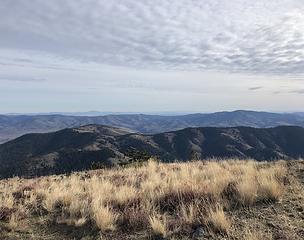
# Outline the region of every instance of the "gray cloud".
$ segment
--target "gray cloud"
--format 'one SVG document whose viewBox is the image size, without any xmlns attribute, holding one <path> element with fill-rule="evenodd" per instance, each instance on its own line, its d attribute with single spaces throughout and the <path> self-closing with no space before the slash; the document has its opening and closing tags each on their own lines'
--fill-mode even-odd
<svg viewBox="0 0 304 240">
<path fill-rule="evenodd" d="M 289 92 L 299 94 L 304 94 L 304 89 L 300 89 L 291 91 Z"/>
<path fill-rule="evenodd" d="M 258 86 L 256 87 L 249 87 L 248 90 L 253 91 L 259 90 L 263 88 L 262 86 Z"/>
<path fill-rule="evenodd" d="M 287 90 L 285 89 L 273 91 L 273 94 L 277 95 L 278 94 L 297 94 L 301 95 L 304 94 L 304 89 L 298 88 L 299 89 L 295 89 L 289 88 L 289 91 L 287 88 Z"/>
<path fill-rule="evenodd" d="M 17 0 L 13 1 L 3 0 L 0 6 L 1 23 L 0 54 L 2 49 L 20 49 L 55 55 L 64 58 L 77 59 L 81 61 L 128 67 L 179 70 L 197 70 L 201 71 L 210 70 L 236 72 L 274 74 L 304 74 L 304 68 L 304 8 L 301 0 L 254 1 L 248 0 L 231 1 L 225 0 L 190 1 L 186 0 L 173 1 L 167 0 L 149 0 L 145 1 L 125 0 L 110 1 L 102 0 L 67 0 L 63 1 L 59 0 L 48 1 L 40 0 Z M 20 64 L 29 63 L 26 57 L 16 57 L 12 60 Z"/>
</svg>

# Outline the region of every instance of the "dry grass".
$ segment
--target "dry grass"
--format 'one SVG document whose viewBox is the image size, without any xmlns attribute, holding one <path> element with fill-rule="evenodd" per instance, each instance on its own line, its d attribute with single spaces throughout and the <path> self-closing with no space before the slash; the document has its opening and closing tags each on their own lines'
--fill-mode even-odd
<svg viewBox="0 0 304 240">
<path fill-rule="evenodd" d="M 165 215 L 161 216 L 156 214 L 153 214 L 153 215 L 149 217 L 149 222 L 152 229 L 153 233 L 155 236 L 166 237 L 167 235 L 167 220 Z"/>
<path fill-rule="evenodd" d="M 223 209 L 223 206 L 219 205 L 216 205 L 216 206 L 210 209 L 208 215 L 209 224 L 215 233 L 216 232 L 228 234 L 229 231 L 231 226 L 231 221 L 226 215 Z"/>
<path fill-rule="evenodd" d="M 283 193 L 284 189 L 282 185 L 280 183 L 275 175 L 267 173 L 267 171 L 263 170 L 263 171 L 259 179 L 258 178 L 259 190 L 259 194 L 260 198 L 268 200 L 279 200 Z"/>
<path fill-rule="evenodd" d="M 16 230 L 18 227 L 19 221 L 19 217 L 17 213 L 13 213 L 9 218 L 8 226 L 9 226 L 11 230 Z"/>
<path fill-rule="evenodd" d="M 192 203 L 186 204 L 182 203 L 180 207 L 180 216 L 179 216 L 182 220 L 184 222 L 191 225 L 196 223 L 197 221 L 198 216 L 199 212 L 196 206 L 200 204 Z"/>
<path fill-rule="evenodd" d="M 280 200 L 284 192 L 284 179 L 286 175 L 285 162 L 269 163 L 260 163 L 253 161 L 228 160 L 224 161 L 199 161 L 195 162 L 163 164 L 152 161 L 141 167 L 133 167 L 117 169 L 93 171 L 84 176 L 85 173 L 76 173 L 69 176 L 52 176 L 29 180 L 16 178 L 0 181 L 0 208 L 5 209 L 7 215 L 0 220 L 8 221 L 13 229 L 19 220 L 13 209 L 21 210 L 29 215 L 44 211 L 53 216 L 57 216 L 60 223 L 65 223 L 79 227 L 87 223 L 93 224 L 103 232 L 113 231 L 148 230 L 153 235 L 158 235 L 164 237 L 191 231 L 198 225 L 206 225 L 213 234 L 229 235 L 233 225 L 232 218 L 227 216 L 227 212 L 237 206 L 253 206 L 259 202 L 269 203 Z M 248 239 L 255 239 L 252 233 L 248 232 Z M 34 186 L 29 188 L 24 186 Z"/>
<path fill-rule="evenodd" d="M 273 239 L 271 233 L 267 232 L 263 232 L 259 229 L 250 230 L 249 226 L 244 229 L 243 239 L 246 240 L 269 240 Z"/>
<path fill-rule="evenodd" d="M 103 231 L 108 231 L 115 230 L 116 228 L 116 223 L 118 216 L 108 205 L 104 206 L 101 204 L 94 205 L 93 208 L 93 214 L 92 214 L 97 226 L 98 227 Z"/>
</svg>

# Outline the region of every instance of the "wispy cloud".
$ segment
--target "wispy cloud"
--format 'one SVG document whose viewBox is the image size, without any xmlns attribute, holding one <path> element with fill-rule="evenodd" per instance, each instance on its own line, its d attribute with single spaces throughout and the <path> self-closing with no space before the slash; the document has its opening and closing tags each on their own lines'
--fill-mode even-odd
<svg viewBox="0 0 304 240">
<path fill-rule="evenodd" d="M 253 91 L 259 90 L 263 88 L 262 86 L 258 86 L 256 87 L 249 87 L 248 90 Z"/>
<path fill-rule="evenodd" d="M 45 81 L 45 79 L 32 77 L 27 76 L 15 75 L 8 75 L 0 74 L 0 82 L 1 80 L 8 81 L 13 81 L 30 82 L 38 82 Z"/>
<path fill-rule="evenodd" d="M 297 89 L 299 90 L 295 90 L 289 91 L 292 93 L 300 94 L 304 94 L 304 89 Z"/>
</svg>

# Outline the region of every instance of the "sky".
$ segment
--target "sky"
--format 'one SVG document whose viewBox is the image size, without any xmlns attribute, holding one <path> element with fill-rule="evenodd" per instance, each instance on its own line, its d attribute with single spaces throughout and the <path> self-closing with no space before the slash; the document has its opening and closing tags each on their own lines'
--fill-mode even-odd
<svg viewBox="0 0 304 240">
<path fill-rule="evenodd" d="M 0 7 L 0 113 L 63 112 L 99 111 L 122 112 L 203 112 L 228 111 L 240 109 L 283 112 L 304 111 L 304 4 L 303 0 L 178 0 L 51 0 L 1 0 Z"/>
</svg>

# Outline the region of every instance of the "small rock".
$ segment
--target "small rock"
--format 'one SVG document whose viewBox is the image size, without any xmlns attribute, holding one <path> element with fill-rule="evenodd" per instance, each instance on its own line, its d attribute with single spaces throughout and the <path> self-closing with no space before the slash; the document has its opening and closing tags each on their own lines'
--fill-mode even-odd
<svg viewBox="0 0 304 240">
<path fill-rule="evenodd" d="M 205 234 L 205 230 L 204 230 L 203 226 L 198 226 L 193 234 L 193 239 L 198 239 L 196 240 L 200 239 L 200 240 L 204 238 Z"/>
</svg>

